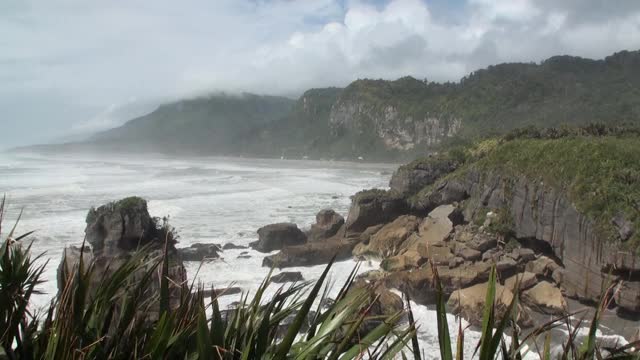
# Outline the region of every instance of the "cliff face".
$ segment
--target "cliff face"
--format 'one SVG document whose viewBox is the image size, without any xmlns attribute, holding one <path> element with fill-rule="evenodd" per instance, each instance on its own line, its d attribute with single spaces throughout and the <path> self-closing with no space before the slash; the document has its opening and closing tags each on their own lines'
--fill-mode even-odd
<svg viewBox="0 0 640 360">
<path fill-rule="evenodd" d="M 633 279 L 629 274 L 640 270 L 640 260 L 633 252 L 625 250 L 621 241 L 606 238 L 597 231 L 594 221 L 577 210 L 568 199 L 563 191 L 524 177 L 515 177 L 497 173 L 482 174 L 477 171 L 469 171 L 465 177 L 450 181 L 443 189 L 453 188 L 462 189 L 468 197 L 465 201 L 464 212 L 466 219 L 476 219 L 491 211 L 505 210 L 516 238 L 523 240 L 537 240 L 547 244 L 566 269 L 561 284 L 569 297 L 596 301 L 612 282 L 626 282 Z M 631 311 L 640 311 L 640 292 L 634 290 L 635 280 L 628 284 L 624 284 L 617 298 L 618 305 Z"/>
<path fill-rule="evenodd" d="M 499 227 L 521 242 L 528 243 L 557 258 L 564 268 L 558 279 L 566 295 L 578 299 L 597 302 L 610 285 L 616 284 L 615 301 L 620 308 L 634 312 L 640 312 L 640 257 L 638 252 L 637 211 L 633 204 L 638 193 L 637 185 L 631 179 L 636 170 L 635 159 L 638 155 L 637 138 L 571 138 L 556 140 L 517 141 L 500 144 L 479 160 L 472 160 L 458 169 L 450 166 L 451 160 L 429 159 L 402 167 L 394 175 L 390 183 L 392 190 L 404 194 L 415 213 L 424 214 L 443 204 L 460 203 L 466 221 L 482 225 L 488 213 L 497 214 Z M 571 154 L 568 149 L 576 149 L 580 155 Z M 416 186 L 406 187 L 412 178 Z"/>
<path fill-rule="evenodd" d="M 368 136 L 376 137 L 381 140 L 386 149 L 405 151 L 412 150 L 421 145 L 426 148 L 433 147 L 440 144 L 442 140 L 456 135 L 460 130 L 462 124 L 459 118 L 444 115 L 440 116 L 425 114 L 414 116 L 402 114 L 397 105 L 373 103 L 359 100 L 340 99 L 331 109 L 329 120 L 330 131 L 333 137 L 339 137 L 349 133 L 357 137 Z"/>
</svg>

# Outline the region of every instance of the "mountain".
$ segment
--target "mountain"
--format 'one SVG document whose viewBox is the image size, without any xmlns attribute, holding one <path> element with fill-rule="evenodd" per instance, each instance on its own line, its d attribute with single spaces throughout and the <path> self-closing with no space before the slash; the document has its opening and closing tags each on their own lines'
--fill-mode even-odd
<svg viewBox="0 0 640 360">
<path fill-rule="evenodd" d="M 383 160 L 413 157 L 437 150 L 443 146 L 477 137 L 503 133 L 512 129 L 530 126 L 544 127 L 565 125 L 574 126 L 597 122 L 611 124 L 640 124 L 640 51 L 622 51 L 600 60 L 568 56 L 556 56 L 539 63 L 504 63 L 473 72 L 456 83 L 437 83 L 406 77 L 393 81 L 364 79 L 355 81 L 343 89 L 337 88 L 313 89 L 306 92 L 296 101 L 285 98 L 245 94 L 241 96 L 216 95 L 164 105 L 148 115 L 132 120 L 121 127 L 97 135 L 91 140 L 96 144 L 117 144 L 133 148 L 216 154 L 352 159 L 360 157 Z"/>
</svg>

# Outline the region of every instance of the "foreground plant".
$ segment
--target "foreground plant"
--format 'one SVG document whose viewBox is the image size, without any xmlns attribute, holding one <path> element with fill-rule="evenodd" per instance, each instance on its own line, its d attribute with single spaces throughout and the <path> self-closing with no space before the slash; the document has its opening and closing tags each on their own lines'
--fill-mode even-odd
<svg viewBox="0 0 640 360">
<path fill-rule="evenodd" d="M 328 287 L 321 291 L 333 261 L 326 268 L 316 283 L 302 283 L 278 288 L 273 298 L 265 298 L 265 292 L 271 284 L 269 274 L 252 297 L 245 293 L 237 307 L 226 311 L 220 309 L 217 294 L 212 289 L 210 298 L 201 286 L 182 284 L 177 304 L 170 301 L 167 244 L 161 257 L 152 258 L 148 246 L 136 251 L 108 277 L 96 273 L 93 262 L 85 263 L 82 256 L 69 275 L 64 288 L 52 302 L 42 320 L 30 312 L 29 305 L 32 294 L 36 293 L 45 265 L 36 265 L 30 254 L 30 246 L 22 246 L 20 241 L 30 234 L 15 237 L 12 230 L 2 244 L 0 260 L 0 343 L 7 359 L 114 359 L 129 358 L 168 359 L 341 359 L 372 358 L 389 359 L 406 349 L 407 343 L 416 330 L 413 326 L 400 330 L 399 321 L 404 314 L 379 315 L 371 314 L 370 309 L 377 298 L 369 288 L 351 288 L 358 268 L 355 268 L 330 307 L 322 307 L 327 301 Z M 161 273 L 159 291 L 151 291 L 156 272 Z M 96 290 L 90 287 L 97 279 L 101 284 Z M 0 221 L 4 212 L 4 200 L 0 207 Z"/>
</svg>

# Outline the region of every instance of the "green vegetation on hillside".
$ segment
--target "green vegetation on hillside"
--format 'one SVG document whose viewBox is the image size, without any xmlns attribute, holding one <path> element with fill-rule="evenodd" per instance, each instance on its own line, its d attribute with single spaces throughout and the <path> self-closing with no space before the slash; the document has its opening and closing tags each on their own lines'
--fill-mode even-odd
<svg viewBox="0 0 640 360">
<path fill-rule="evenodd" d="M 345 88 L 312 89 L 304 93 L 297 102 L 284 98 L 252 95 L 232 96 L 219 95 L 165 105 L 150 114 L 131 121 L 121 127 L 98 135 L 95 140 L 104 145 L 114 142 L 129 147 L 150 148 L 166 152 L 179 150 L 199 153 L 298 158 L 305 156 L 316 158 L 354 159 L 361 156 L 368 160 L 408 159 L 448 147 L 452 144 L 503 134 L 511 130 L 531 126 L 547 127 L 580 126 L 596 122 L 610 124 L 640 124 L 640 51 L 622 51 L 600 61 L 568 56 L 555 56 L 541 63 L 505 63 L 475 71 L 458 82 L 438 83 L 406 77 L 393 81 L 364 79 L 355 81 Z M 427 118 L 437 119 L 444 131 L 455 121 L 461 127 L 454 138 L 435 133 L 442 143 L 423 143 L 404 150 L 391 149 L 380 139 L 380 133 L 406 132 L 411 134 L 428 131 L 430 125 L 414 126 Z M 353 105 L 363 106 L 361 112 L 356 112 L 351 121 L 357 124 L 357 131 L 333 129 L 329 121 L 332 110 L 338 105 Z M 379 128 L 394 125 L 386 123 L 386 112 L 391 105 L 400 116 L 394 120 L 402 130 Z"/>
</svg>

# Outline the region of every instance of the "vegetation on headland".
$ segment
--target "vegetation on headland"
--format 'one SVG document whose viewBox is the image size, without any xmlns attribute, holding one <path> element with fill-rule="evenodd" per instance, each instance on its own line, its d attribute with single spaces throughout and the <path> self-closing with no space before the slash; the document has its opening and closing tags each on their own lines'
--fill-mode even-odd
<svg viewBox="0 0 640 360">
<path fill-rule="evenodd" d="M 97 135 L 91 142 L 107 149 L 119 150 L 125 149 L 197 154 L 238 155 L 270 157 L 330 159 L 407 160 L 449 147 L 453 144 L 491 136 L 499 136 L 511 130 L 531 126 L 545 127 L 580 126 L 595 122 L 602 122 L 612 125 L 640 123 L 640 51 L 622 51 L 600 60 L 558 55 L 539 63 L 513 63 L 499 64 L 475 71 L 457 82 L 442 83 L 405 77 L 393 81 L 364 79 L 355 81 L 345 88 L 310 89 L 296 101 L 284 98 L 244 94 L 240 96 L 216 95 L 164 105 L 148 115 L 132 120 L 123 126 Z M 420 131 L 441 132 L 453 120 L 460 122 L 455 136 L 432 133 L 441 142 L 416 144 L 403 150 L 389 148 L 379 134 L 394 134 L 400 128 L 413 133 Z M 358 131 L 335 131 L 330 122 L 331 113 L 341 103 L 364 109 L 365 114 L 359 112 L 352 121 L 359 122 Z M 440 125 L 427 131 L 419 123 L 429 118 L 436 120 Z M 399 115 L 389 123 L 386 114 L 391 107 Z"/>
<path fill-rule="evenodd" d="M 541 183 L 563 192 L 579 211 L 595 221 L 596 225 L 605 237 L 614 238 L 618 237 L 611 220 L 618 215 L 630 222 L 636 230 L 624 245 L 635 249 L 640 242 L 640 202 L 640 129 L 634 127 L 608 126 L 601 124 L 592 124 L 584 127 L 539 128 L 531 127 L 514 130 L 501 137 L 493 137 L 478 142 L 455 147 L 436 156 L 416 160 L 406 167 L 415 167 L 425 163 L 454 159 L 461 165 L 457 170 L 443 178 L 462 176 L 470 169 L 479 169 L 484 174 L 492 172 L 517 177 L 523 176 L 535 183 Z M 422 190 L 416 198 L 432 191 L 433 185 Z"/>
<path fill-rule="evenodd" d="M 169 300 L 168 277 L 161 277 L 158 293 L 150 291 L 153 273 L 159 270 L 163 275 L 168 271 L 167 253 L 156 259 L 149 259 L 144 248 L 137 251 L 109 277 L 104 279 L 95 293 L 88 290 L 91 279 L 98 276 L 92 263 L 83 263 L 82 257 L 67 278 L 65 286 L 42 317 L 31 309 L 31 297 L 37 293 L 46 264 L 36 265 L 38 258 L 31 258 L 29 247 L 22 244 L 30 234 L 15 235 L 15 225 L 0 245 L 0 359 L 94 359 L 134 358 L 167 359 L 175 358 L 198 359 L 355 359 L 364 356 L 371 359 L 391 359 L 398 354 L 404 359 L 412 356 L 416 359 L 426 358 L 420 350 L 411 308 L 406 309 L 410 325 L 403 327 L 398 325 L 403 313 L 376 316 L 373 327 L 362 327 L 373 318 L 368 314 L 375 299 L 370 292 L 354 290 L 351 285 L 357 272 L 356 267 L 331 305 L 324 307 L 327 291 L 321 292 L 331 261 L 315 284 L 303 283 L 279 288 L 271 299 L 266 298 L 265 291 L 270 285 L 269 274 L 253 296 L 243 295 L 239 305 L 226 313 L 220 310 L 215 290 L 208 300 L 201 286 L 183 283 L 179 301 L 174 307 Z M 543 360 L 552 360 L 549 330 L 565 325 L 571 330 L 559 356 L 563 359 L 638 359 L 632 344 L 614 349 L 600 349 L 596 337 L 599 318 L 607 303 L 605 298 L 591 321 L 589 334 L 584 341 L 578 342 L 576 336 L 579 327 L 570 324 L 568 315 L 550 321 L 522 338 L 516 325 L 518 297 L 516 296 L 499 319 L 496 304 L 496 271 L 493 267 L 488 284 L 480 340 L 473 353 L 481 359 L 519 359 L 531 352 L 538 353 Z M 436 304 L 438 337 L 441 360 L 461 359 L 472 350 L 464 347 L 464 329 L 460 326 L 455 341 L 449 333 L 443 291 L 435 271 L 438 296 Z M 539 349 L 530 346 L 540 338 L 544 338 L 544 346 Z M 4 214 L 4 200 L 0 205 L 0 221 Z M 152 266 L 139 274 L 150 261 Z M 290 323 L 283 323 L 287 318 L 294 318 Z M 148 315 L 157 312 L 158 318 Z"/>
</svg>

